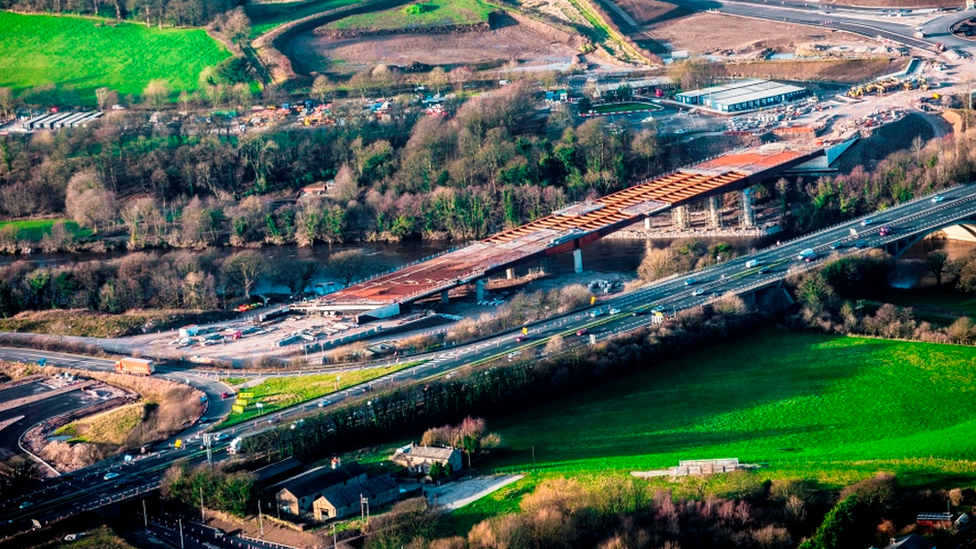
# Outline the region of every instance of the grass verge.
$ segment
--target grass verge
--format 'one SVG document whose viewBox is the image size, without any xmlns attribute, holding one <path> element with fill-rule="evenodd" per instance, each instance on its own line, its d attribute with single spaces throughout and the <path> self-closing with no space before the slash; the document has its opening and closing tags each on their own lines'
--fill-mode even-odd
<svg viewBox="0 0 976 549">
<path fill-rule="evenodd" d="M 203 29 L 166 29 L 148 28 L 142 25 L 71 16 L 29 15 L 0 12 L 0 86 L 23 90 L 52 86 L 76 92 L 71 101 L 49 101 L 53 103 L 95 103 L 94 90 L 105 85 L 123 94 L 141 94 L 148 82 L 154 79 L 166 79 L 172 91 L 196 89 L 199 73 L 206 67 L 215 65 L 230 55 L 222 46 L 210 38 Z"/>
<path fill-rule="evenodd" d="M 475 24 L 487 21 L 490 13 L 496 9 L 492 4 L 478 0 L 435 0 L 382 11 L 351 16 L 326 25 L 326 29 L 393 29 Z"/>
<path fill-rule="evenodd" d="M 247 388 L 244 392 L 253 393 L 253 398 L 248 399 L 248 405 L 243 413 L 233 414 L 220 424 L 221 428 L 237 424 L 259 416 L 270 414 L 282 409 L 323 396 L 357 385 L 421 364 L 426 361 L 415 361 L 384 367 L 325 374 L 308 375 L 297 377 L 275 377 L 267 379 L 260 384 Z M 264 405 L 260 410 L 254 405 L 259 402 Z"/>
<path fill-rule="evenodd" d="M 138 425 L 142 420 L 145 414 L 145 404 L 135 403 L 98 414 L 64 425 L 55 431 L 55 435 L 65 435 L 72 436 L 71 443 L 78 442 L 119 445 L 123 444 L 128 436 Z"/>
</svg>

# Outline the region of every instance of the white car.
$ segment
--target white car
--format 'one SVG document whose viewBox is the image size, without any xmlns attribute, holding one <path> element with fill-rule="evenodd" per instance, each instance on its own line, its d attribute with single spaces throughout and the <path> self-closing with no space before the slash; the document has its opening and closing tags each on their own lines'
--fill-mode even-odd
<svg viewBox="0 0 976 549">
<path fill-rule="evenodd" d="M 120 474 L 116 472 L 110 472 L 106 474 L 105 474 L 103 478 L 105 480 L 111 480 L 120 476 Z"/>
<path fill-rule="evenodd" d="M 944 199 L 944 197 L 940 195 L 936 195 L 938 196 L 934 196 L 931 200 L 932 203 L 939 203 L 943 201 Z"/>
<path fill-rule="evenodd" d="M 620 311 L 620 310 L 616 308 L 612 308 L 608 311 L 610 315 L 615 315 L 619 313 Z"/>
</svg>

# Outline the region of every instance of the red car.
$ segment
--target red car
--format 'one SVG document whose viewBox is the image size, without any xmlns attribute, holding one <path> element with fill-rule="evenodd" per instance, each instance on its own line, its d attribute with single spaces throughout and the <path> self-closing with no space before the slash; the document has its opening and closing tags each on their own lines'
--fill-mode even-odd
<svg viewBox="0 0 976 549">
<path fill-rule="evenodd" d="M 578 336 L 582 336 L 588 333 L 588 329 L 586 328 L 582 328 L 578 330 L 577 329 L 576 335 Z"/>
<path fill-rule="evenodd" d="M 227 392 L 223 392 L 221 395 L 222 399 L 227 399 L 232 397 L 234 395 L 231 393 Z"/>
</svg>

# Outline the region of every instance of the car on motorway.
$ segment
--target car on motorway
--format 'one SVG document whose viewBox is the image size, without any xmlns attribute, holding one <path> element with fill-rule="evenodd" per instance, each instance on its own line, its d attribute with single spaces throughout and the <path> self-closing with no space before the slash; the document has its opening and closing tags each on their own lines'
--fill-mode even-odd
<svg viewBox="0 0 976 549">
<path fill-rule="evenodd" d="M 836 250 L 841 248 L 842 247 L 842 243 L 838 242 L 834 242 L 830 244 L 829 248 L 832 250 Z"/>
<path fill-rule="evenodd" d="M 616 308 L 612 308 L 607 312 L 611 315 L 615 315 L 620 313 L 620 310 Z"/>
<path fill-rule="evenodd" d="M 885 226 L 880 229 L 879 234 L 882 237 L 891 235 L 893 231 L 891 227 L 889 226 Z"/>
<path fill-rule="evenodd" d="M 529 336 L 521 334 L 516 337 L 515 342 L 519 343 L 527 341 L 528 337 Z"/>
<path fill-rule="evenodd" d="M 32 502 L 28 501 L 25 501 L 20 504 L 19 509 L 25 509 L 33 505 Z"/>
<path fill-rule="evenodd" d="M 866 248 L 867 244 L 866 242 L 862 240 L 855 243 L 853 246 L 856 249 L 861 249 Z"/>
<path fill-rule="evenodd" d="M 637 309 L 633 311 L 633 316 L 642 316 L 646 314 L 647 314 L 647 310 L 646 310 L 642 308 L 641 309 Z"/>
<path fill-rule="evenodd" d="M 932 197 L 931 202 L 934 203 L 939 203 L 943 201 L 945 197 L 940 195 L 935 195 L 937 196 Z"/>
<path fill-rule="evenodd" d="M 120 474 L 116 472 L 108 472 L 110 473 L 106 473 L 103 477 L 104 480 L 111 480 L 120 476 Z"/>
<path fill-rule="evenodd" d="M 692 293 L 693 296 L 699 296 L 703 294 L 704 294 L 705 290 L 704 288 L 699 288 L 695 290 Z"/>
<path fill-rule="evenodd" d="M 233 393 L 228 392 L 224 392 L 220 394 L 222 399 L 227 399 L 232 397 L 233 395 Z"/>
<path fill-rule="evenodd" d="M 689 278 L 684 281 L 684 285 L 687 286 L 693 285 L 697 283 L 697 280 L 693 278 Z"/>
<path fill-rule="evenodd" d="M 330 405 L 333 403 L 329 400 L 323 400 L 318 403 L 318 407 L 325 407 Z"/>
<path fill-rule="evenodd" d="M 662 305 L 658 305 L 651 309 L 651 312 L 659 312 L 663 311 L 665 307 Z"/>
<path fill-rule="evenodd" d="M 874 222 L 873 219 L 869 218 L 862 220 L 860 224 L 862 226 L 866 226 L 870 225 Z"/>
<path fill-rule="evenodd" d="M 582 336 L 587 334 L 588 333 L 588 329 L 586 328 L 582 328 L 578 330 L 577 329 L 576 335 L 578 336 Z"/>
<path fill-rule="evenodd" d="M 759 275 L 761 275 L 766 273 L 770 270 L 769 269 L 768 267 L 762 267 L 758 269 L 756 274 Z"/>
</svg>

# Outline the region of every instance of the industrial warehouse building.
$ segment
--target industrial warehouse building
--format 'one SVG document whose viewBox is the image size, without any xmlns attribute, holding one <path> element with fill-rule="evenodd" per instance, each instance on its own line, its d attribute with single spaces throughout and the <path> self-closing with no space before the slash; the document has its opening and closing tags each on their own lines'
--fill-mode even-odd
<svg viewBox="0 0 976 549">
<path fill-rule="evenodd" d="M 749 79 L 714 87 L 680 93 L 675 96 L 676 100 L 684 104 L 705 107 L 719 112 L 728 113 L 744 112 L 762 109 L 802 99 L 810 95 L 810 91 L 802 87 L 765 80 Z"/>
</svg>

